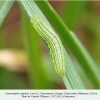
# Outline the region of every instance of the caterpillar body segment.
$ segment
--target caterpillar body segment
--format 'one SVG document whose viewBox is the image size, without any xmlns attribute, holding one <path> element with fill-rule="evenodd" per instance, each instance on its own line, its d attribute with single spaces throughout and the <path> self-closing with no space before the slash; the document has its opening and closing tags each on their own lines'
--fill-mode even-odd
<svg viewBox="0 0 100 100">
<path fill-rule="evenodd" d="M 62 44 L 59 38 L 52 28 L 47 25 L 43 19 L 37 16 L 36 17 L 32 17 L 31 21 L 33 25 L 33 26 L 40 35 L 46 42 L 47 43 L 49 48 L 50 48 L 50 52 L 52 56 L 54 65 L 55 65 L 56 72 L 62 76 L 66 75 L 65 74 L 65 65 L 64 54 Z"/>
</svg>

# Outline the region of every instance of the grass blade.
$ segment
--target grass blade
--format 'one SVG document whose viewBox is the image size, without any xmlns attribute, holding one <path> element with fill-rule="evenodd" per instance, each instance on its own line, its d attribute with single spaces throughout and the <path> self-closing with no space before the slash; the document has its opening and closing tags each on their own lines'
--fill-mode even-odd
<svg viewBox="0 0 100 100">
<path fill-rule="evenodd" d="M 0 26 L 1 26 L 5 18 L 9 12 L 14 2 L 14 0 L 10 1 L 8 0 L 4 0 L 6 1 L 0 1 Z"/>
<path fill-rule="evenodd" d="M 73 32 L 71 32 L 61 19 L 55 11 L 51 6 L 46 0 L 42 0 L 44 1 L 39 2 L 41 1 L 35 1 L 38 6 L 46 17 L 51 24 L 56 30 L 61 38 L 65 47 L 68 46 L 75 56 L 79 62 L 89 78 L 90 80 L 91 78 L 92 84 L 93 82 L 95 88 L 100 88 L 100 75 L 99 70 L 95 63 L 89 54 L 77 38 Z"/>
<path fill-rule="evenodd" d="M 66 57 L 65 55 L 66 63 L 65 62 L 66 66 L 66 75 L 63 77 L 62 77 L 64 81 L 66 86 L 68 87 L 66 88 L 73 89 L 84 89 L 84 84 L 83 86 L 81 79 L 80 81 L 80 77 L 79 77 L 77 72 L 76 72 L 75 68 L 72 67 L 74 67 L 70 60 L 70 59 L 67 54 L 64 48 L 65 53 Z M 34 16 L 38 15 L 44 19 L 47 24 L 51 27 L 49 23 L 44 16 L 37 6 L 34 1 L 29 2 L 26 0 L 25 1 L 21 0 L 19 1 L 18 1 L 22 8 L 24 8 L 26 13 L 29 17 L 30 19 Z"/>
<path fill-rule="evenodd" d="M 77 25 L 78 20 L 81 16 L 81 15 L 84 11 L 85 6 L 86 7 L 87 2 L 85 1 L 67 1 L 66 3 L 65 1 L 65 6 L 63 10 L 64 12 L 63 11 L 63 16 L 62 16 L 65 23 L 68 27 L 69 29 L 73 30 L 75 26 L 76 25 Z M 66 9 L 66 10 L 65 11 L 65 9 Z M 66 14 L 66 12 L 67 12 L 67 13 Z"/>
</svg>

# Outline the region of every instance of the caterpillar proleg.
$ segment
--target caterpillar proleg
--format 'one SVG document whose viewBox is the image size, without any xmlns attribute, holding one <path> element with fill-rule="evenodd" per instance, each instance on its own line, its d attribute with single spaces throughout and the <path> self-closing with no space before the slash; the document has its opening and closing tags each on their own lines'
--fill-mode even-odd
<svg viewBox="0 0 100 100">
<path fill-rule="evenodd" d="M 53 61 L 55 66 L 56 72 L 62 76 L 66 75 L 65 74 L 65 62 L 63 48 L 62 44 L 58 36 L 50 26 L 46 24 L 44 20 L 38 16 L 35 16 L 31 18 L 31 23 L 32 21 L 33 26 L 40 35 L 46 42 L 47 43 L 49 48 L 50 48 L 50 52 L 52 56 Z"/>
</svg>

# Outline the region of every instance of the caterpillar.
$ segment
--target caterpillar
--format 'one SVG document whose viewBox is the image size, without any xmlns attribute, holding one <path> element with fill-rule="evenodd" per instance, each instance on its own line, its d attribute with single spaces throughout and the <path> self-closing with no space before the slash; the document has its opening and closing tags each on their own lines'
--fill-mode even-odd
<svg viewBox="0 0 100 100">
<path fill-rule="evenodd" d="M 42 18 L 38 16 L 35 16 L 31 18 L 31 22 L 33 25 L 33 26 L 40 35 L 46 42 L 47 43 L 49 48 L 50 48 L 50 54 L 52 55 L 53 63 L 54 63 L 56 72 L 62 76 L 66 75 L 65 74 L 65 63 L 64 56 L 63 47 L 61 42 L 58 36 L 50 26 L 46 24 L 46 23 Z"/>
</svg>

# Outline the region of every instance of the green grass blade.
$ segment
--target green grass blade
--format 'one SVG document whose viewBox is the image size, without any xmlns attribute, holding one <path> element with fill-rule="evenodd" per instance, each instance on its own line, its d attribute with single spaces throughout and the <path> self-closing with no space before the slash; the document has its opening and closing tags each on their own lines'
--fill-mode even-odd
<svg viewBox="0 0 100 100">
<path fill-rule="evenodd" d="M 75 69 L 76 68 L 72 68 L 74 67 L 70 60 L 70 59 L 67 54 L 64 48 L 65 53 L 66 57 L 65 55 L 66 63 L 65 62 L 66 66 L 66 73 L 65 77 L 63 77 L 64 82 L 67 88 L 70 89 L 84 89 L 84 84 L 83 86 L 82 82 L 79 77 Z M 29 2 L 26 0 L 21 0 L 19 1 L 18 1 L 22 8 L 24 8 L 26 13 L 29 17 L 31 20 L 32 17 L 37 15 L 43 18 L 48 25 L 50 26 L 49 22 L 48 22 L 42 13 L 37 6 L 34 1 Z"/>
<path fill-rule="evenodd" d="M 5 18 L 9 12 L 14 2 L 14 0 L 10 1 L 8 0 L 4 0 L 6 1 L 0 1 L 0 26 L 1 26 Z"/>
<path fill-rule="evenodd" d="M 65 23 L 67 25 L 69 29 L 73 30 L 75 28 L 75 24 L 76 26 L 78 21 L 79 23 L 78 19 L 82 16 L 81 15 L 84 11 L 85 6 L 86 7 L 87 2 L 85 1 L 69 1 L 65 2 L 65 3 L 64 7 L 65 6 L 63 10 L 63 15 L 62 16 Z M 66 10 L 65 11 L 65 9 L 66 9 Z M 67 13 L 66 14 L 66 12 L 67 12 Z"/>
<path fill-rule="evenodd" d="M 65 50 L 64 48 L 65 60 L 66 65 L 65 63 L 66 67 L 66 79 L 64 76 L 63 79 L 65 82 L 67 77 L 68 80 L 72 89 L 85 89 L 85 88 L 76 70 L 69 57 L 66 51 Z M 67 85 L 68 85 L 68 84 L 67 83 Z"/>
<path fill-rule="evenodd" d="M 39 2 L 41 1 L 35 1 L 35 2 L 41 10 L 51 24 L 56 30 L 61 38 L 63 42 L 65 47 L 66 47 L 66 45 L 68 46 L 75 56 L 79 62 L 86 73 L 91 80 L 94 85 L 95 88 L 100 88 L 100 75 L 99 70 L 98 68 L 89 54 L 83 46 L 75 35 L 74 33 L 70 32 L 70 31 L 65 24 L 58 15 L 55 11 L 47 1 L 43 0 L 44 1 Z"/>
</svg>

